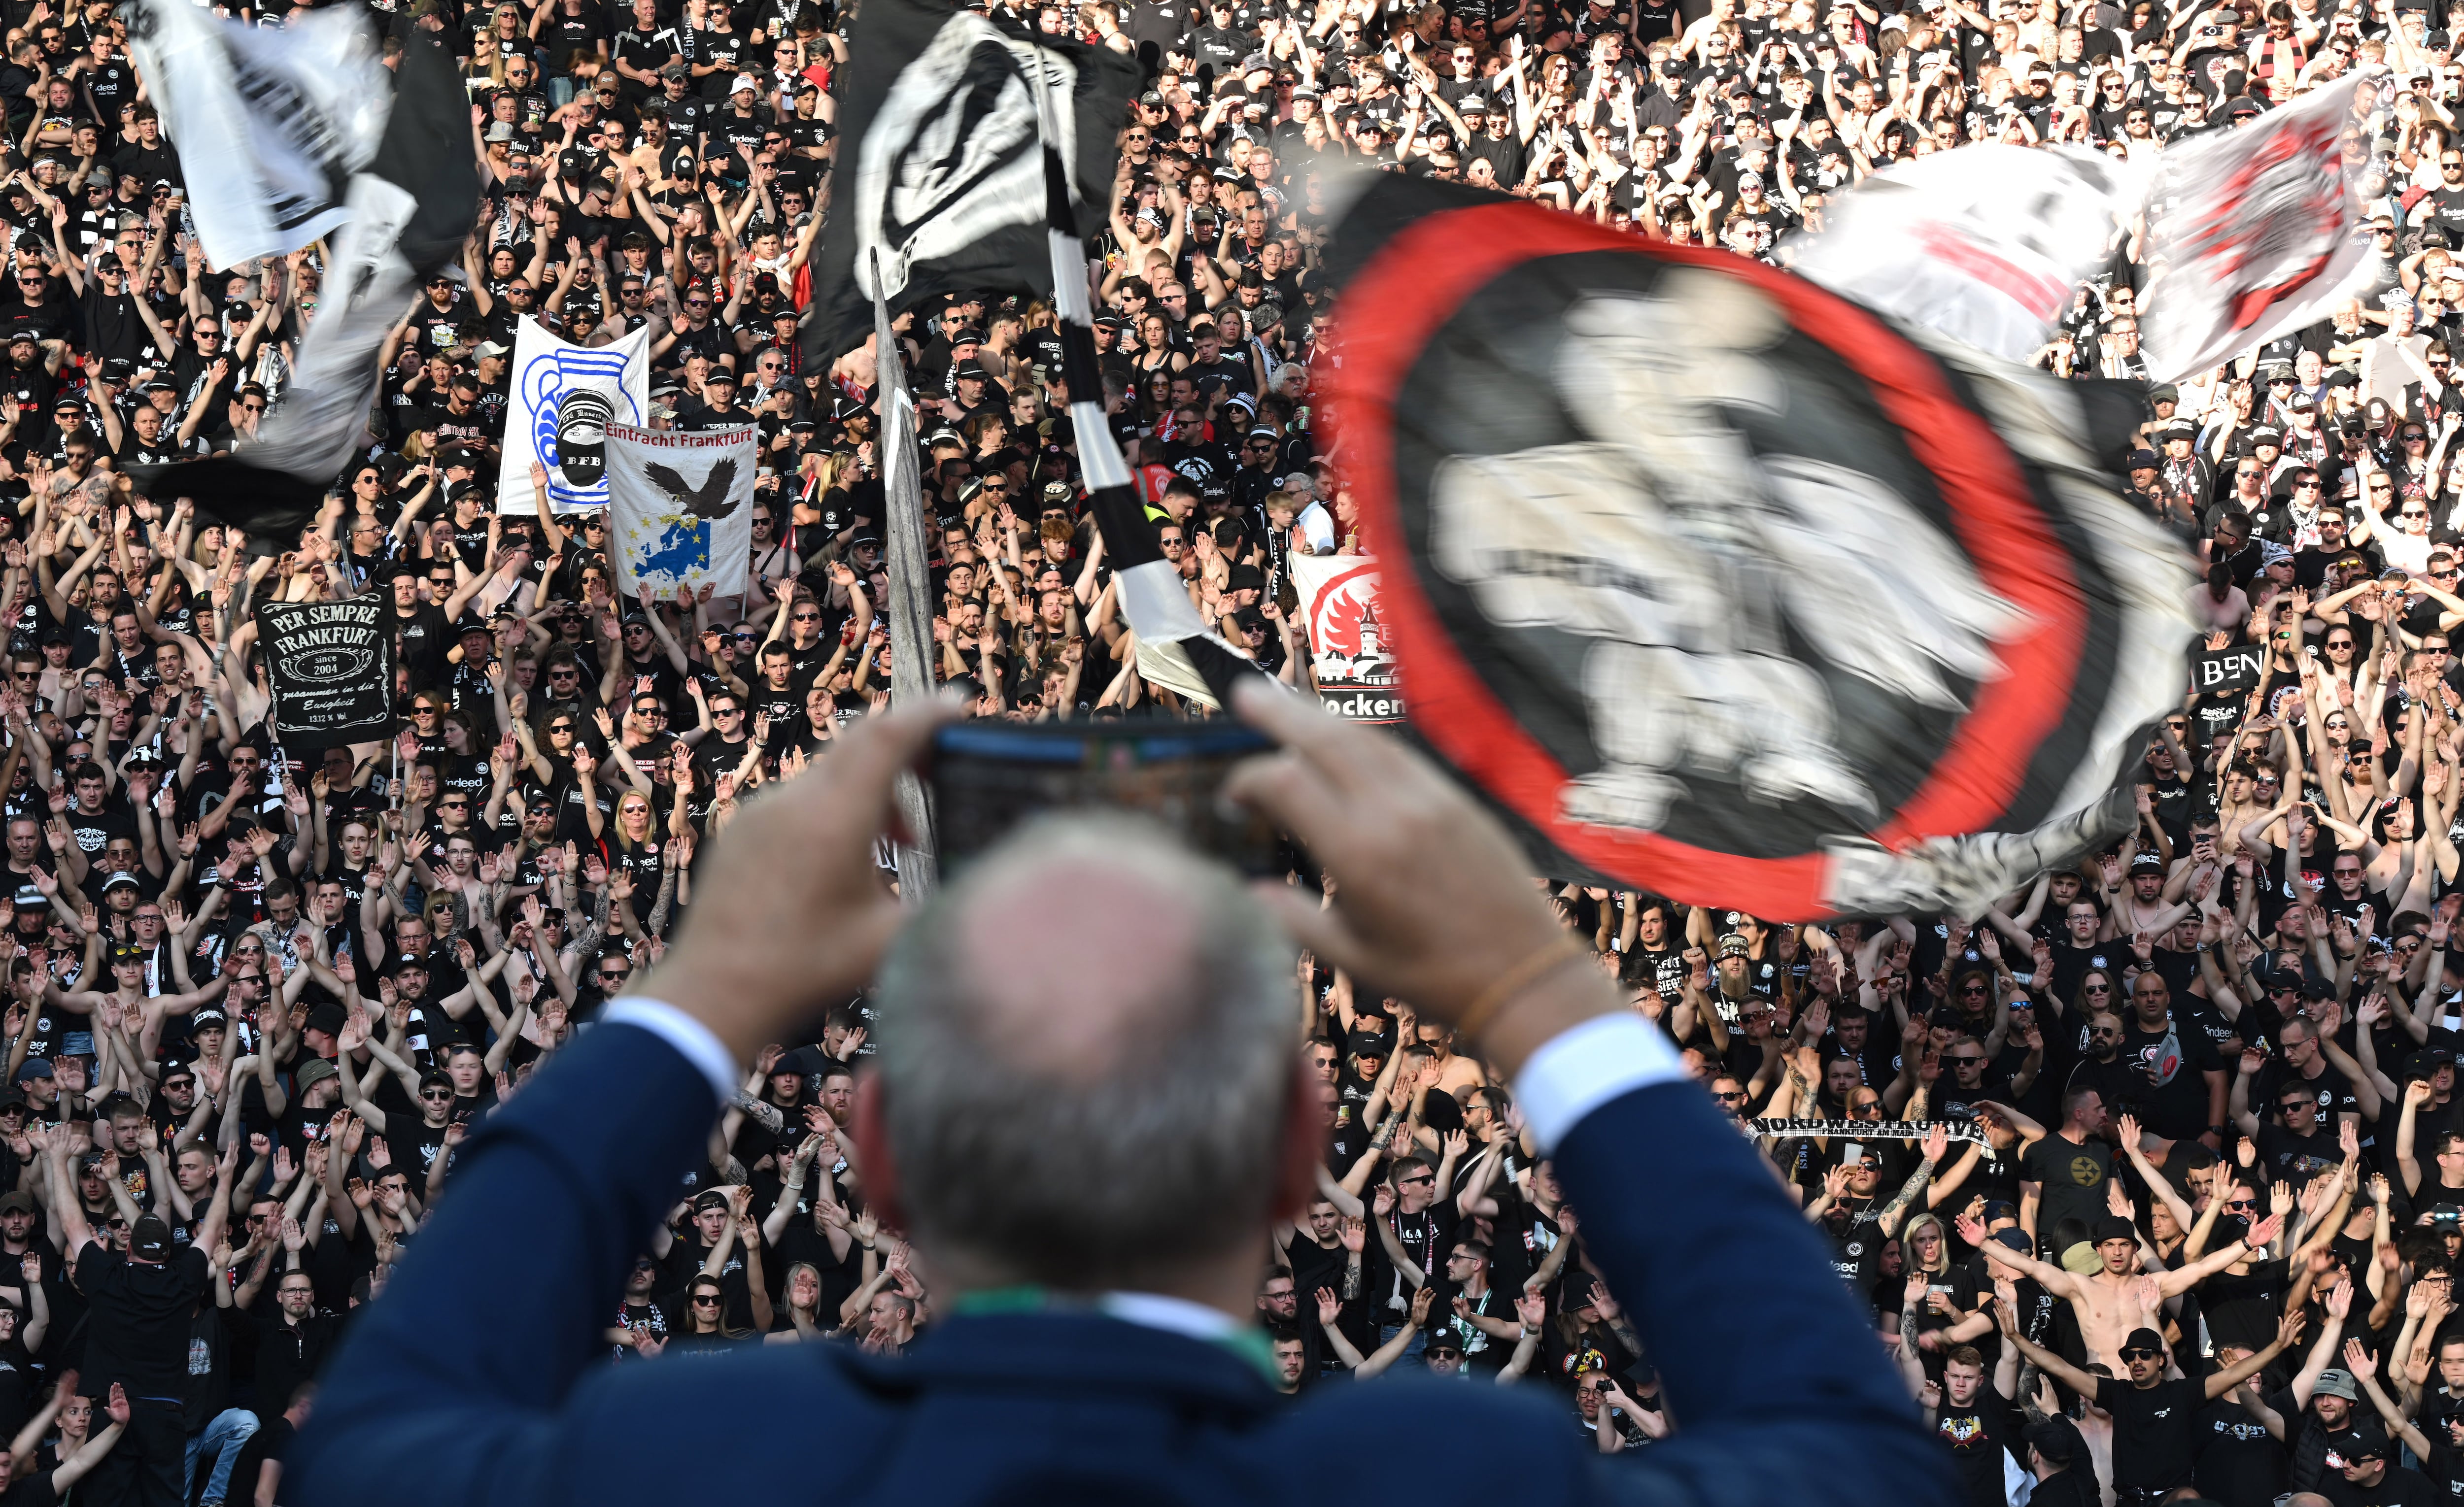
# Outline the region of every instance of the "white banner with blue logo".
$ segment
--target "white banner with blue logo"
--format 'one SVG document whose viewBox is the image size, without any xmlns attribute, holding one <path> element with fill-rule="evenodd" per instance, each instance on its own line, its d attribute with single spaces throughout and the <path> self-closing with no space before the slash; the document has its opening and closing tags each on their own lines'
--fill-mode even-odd
<svg viewBox="0 0 2464 1507">
<path fill-rule="evenodd" d="M 551 507 L 560 513 L 596 510 L 609 505 L 606 433 L 610 426 L 640 426 L 649 421 L 648 325 L 606 346 L 585 347 L 566 343 L 526 317 L 518 326 L 511 376 L 511 395 L 497 487 L 497 512 L 530 516 L 534 512 L 530 468 L 535 460 L 546 466 Z"/>
<path fill-rule="evenodd" d="M 717 597 L 740 596 L 745 588 L 751 558 L 750 525 L 758 458 L 757 426 L 690 432 L 650 430 L 616 426 L 605 433 L 606 474 L 611 495 L 611 552 L 624 593 L 647 592 L 653 600 L 671 598 L 680 588 L 694 591 L 709 583 Z"/>
</svg>

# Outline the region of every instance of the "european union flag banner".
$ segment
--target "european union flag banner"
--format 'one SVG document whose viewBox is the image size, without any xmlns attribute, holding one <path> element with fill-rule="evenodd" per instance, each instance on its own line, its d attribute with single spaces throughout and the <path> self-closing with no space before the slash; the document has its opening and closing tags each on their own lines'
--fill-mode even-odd
<svg viewBox="0 0 2464 1507">
<path fill-rule="evenodd" d="M 756 477 L 758 427 L 750 426 L 693 432 L 656 431 L 613 425 L 605 432 L 606 482 L 610 495 L 613 554 L 621 586 L 627 593 L 646 591 L 653 598 L 671 597 L 680 586 L 697 592 L 707 582 L 718 597 L 743 594 L 750 568 L 750 508 Z"/>
<path fill-rule="evenodd" d="M 605 346 L 587 347 L 567 343 L 526 317 L 518 325 L 511 379 L 511 402 L 501 453 L 497 512 L 529 515 L 534 510 L 529 471 L 534 459 L 546 466 L 550 505 L 559 513 L 591 511 L 609 505 L 606 435 L 610 426 L 638 426 L 648 422 L 648 326 Z"/>
</svg>

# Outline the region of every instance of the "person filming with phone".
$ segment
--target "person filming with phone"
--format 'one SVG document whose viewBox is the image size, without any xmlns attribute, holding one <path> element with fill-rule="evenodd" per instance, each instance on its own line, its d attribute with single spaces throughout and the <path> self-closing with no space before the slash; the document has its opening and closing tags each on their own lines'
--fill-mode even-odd
<svg viewBox="0 0 2464 1507">
<path fill-rule="evenodd" d="M 712 849 L 673 948 L 462 1144 L 453 1178 L 380 1301 L 359 1312 L 285 1467 L 289 1504 L 616 1503 L 811 1497 L 818 1460 L 833 1502 L 1682 1501 L 1734 1507 L 1927 1507 L 1954 1499 L 1951 1475 L 1804 1217 L 1678 1058 L 1551 917 L 1505 829 L 1416 753 L 1255 684 L 1236 710 L 1281 747 L 1238 768 L 1226 791 L 1296 838 L 1333 879 L 1331 904 L 1283 886 L 1250 886 L 1145 820 L 1108 813 L 1048 818 L 1018 829 L 918 909 L 902 909 L 875 871 L 874 845 L 891 826 L 892 786 L 952 713 L 915 707 L 866 721 Z M 1530 1182 L 1604 1285 L 1603 1321 L 1657 1363 L 1660 1438 L 1611 1457 L 1622 1431 L 1572 1431 L 1546 1390 L 1421 1379 L 1278 1397 L 1289 1376 L 1254 1324 L 1267 1237 L 1319 1201 L 1332 1087 L 1294 1038 L 1294 946 L 1416 1007 L 1420 1030 L 1449 1025 L 1500 1070 L 1551 1172 Z M 879 1051 L 844 1115 L 817 1105 L 781 1200 L 841 1160 L 860 1171 L 867 1244 L 903 1237 L 894 1265 L 931 1290 L 935 1318 L 912 1347 L 755 1345 L 683 1362 L 595 1366 L 628 1279 L 746 1072 L 875 976 Z M 1411 1432 L 1423 1449 L 1362 1449 Z"/>
</svg>

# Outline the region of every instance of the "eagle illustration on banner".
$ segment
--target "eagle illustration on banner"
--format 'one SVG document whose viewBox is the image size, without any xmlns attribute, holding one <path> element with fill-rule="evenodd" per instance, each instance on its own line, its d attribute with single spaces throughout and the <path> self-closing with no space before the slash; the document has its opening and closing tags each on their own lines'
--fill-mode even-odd
<svg viewBox="0 0 2464 1507">
<path fill-rule="evenodd" d="M 663 597 L 709 586 L 715 595 L 741 594 L 750 558 L 750 503 L 755 480 L 756 427 L 748 426 L 699 432 L 650 431 L 612 425 L 607 431 L 606 457 L 613 539 L 620 579 L 627 589 Z"/>
</svg>

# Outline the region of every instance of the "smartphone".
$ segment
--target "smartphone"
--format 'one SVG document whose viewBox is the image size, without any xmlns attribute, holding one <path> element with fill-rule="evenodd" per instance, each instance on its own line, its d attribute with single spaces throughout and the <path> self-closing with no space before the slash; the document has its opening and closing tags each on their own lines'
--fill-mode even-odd
<svg viewBox="0 0 2464 1507">
<path fill-rule="evenodd" d="M 935 842 L 945 872 L 957 872 L 1019 824 L 1036 816 L 1059 811 L 1105 808 L 1141 813 L 1176 833 L 1190 845 L 1253 876 L 1276 876 L 1286 869 L 1279 834 L 1264 818 L 1222 797 L 1221 784 L 1240 760 L 1272 750 L 1272 742 L 1251 729 L 1229 723 L 1011 723 L 989 721 L 948 726 L 935 737 L 924 775 L 934 795 Z"/>
</svg>

